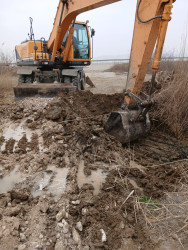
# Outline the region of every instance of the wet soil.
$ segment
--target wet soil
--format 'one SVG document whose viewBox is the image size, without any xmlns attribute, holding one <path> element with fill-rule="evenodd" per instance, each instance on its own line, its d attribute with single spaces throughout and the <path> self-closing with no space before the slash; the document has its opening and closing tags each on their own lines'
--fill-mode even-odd
<svg viewBox="0 0 188 250">
<path fill-rule="evenodd" d="M 171 225 L 171 235 L 164 230 L 162 235 L 152 227 L 148 215 L 154 213 L 156 208 L 160 210 L 167 193 L 177 193 L 187 186 L 188 144 L 181 142 L 166 132 L 161 131 L 154 127 L 146 137 L 128 145 L 123 145 L 104 131 L 104 124 L 110 112 L 120 109 L 123 99 L 123 94 L 106 95 L 100 94 L 93 94 L 89 91 L 68 94 L 63 94 L 55 99 L 35 98 L 25 99 L 18 102 L 0 107 L 0 150 L 0 229 L 0 241 L 2 249 L 49 249 L 125 249 L 164 249 L 164 245 L 167 244 L 167 249 L 182 249 L 182 245 L 187 247 L 185 230 L 177 231 L 185 226 L 183 221 L 179 221 L 178 228 Z M 8 126 L 9 130 L 14 125 L 15 134 L 6 134 Z M 5 186 L 5 180 L 12 184 L 11 186 Z M 18 138 L 14 135 L 21 131 Z M 13 184 L 12 176 L 15 176 Z"/>
</svg>

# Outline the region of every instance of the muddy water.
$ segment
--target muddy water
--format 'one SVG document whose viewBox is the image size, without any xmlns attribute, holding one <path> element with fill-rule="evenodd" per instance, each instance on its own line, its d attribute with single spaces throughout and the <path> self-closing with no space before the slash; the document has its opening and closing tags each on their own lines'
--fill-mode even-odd
<svg viewBox="0 0 188 250">
<path fill-rule="evenodd" d="M 78 171 L 77 178 L 78 187 L 80 188 L 85 184 L 89 184 L 93 185 L 94 189 L 93 195 L 98 195 L 100 191 L 102 185 L 105 181 L 107 176 L 107 173 L 104 173 L 102 169 L 98 169 L 95 171 L 91 171 L 91 175 L 90 176 L 86 176 L 84 173 L 84 169 L 85 165 L 84 166 L 84 161 L 81 161 Z"/>
<path fill-rule="evenodd" d="M 56 168 L 58 167 L 51 165 L 53 166 L 48 166 L 47 171 L 47 172 L 41 174 L 36 176 L 34 180 L 34 184 L 32 188 L 31 192 L 34 197 L 40 196 L 46 194 L 44 193 L 49 194 L 51 193 L 54 197 L 56 199 L 57 199 L 64 193 L 66 189 L 66 185 L 67 177 L 69 169 L 67 168 Z"/>
<path fill-rule="evenodd" d="M 6 193 L 15 187 L 15 185 L 23 181 L 25 177 L 24 176 L 19 170 L 19 165 L 16 165 L 14 169 L 14 170 L 4 177 L 5 178 L 0 179 L 0 191 L 1 195 L 2 193 Z"/>
<path fill-rule="evenodd" d="M 31 189 L 31 193 L 33 196 L 34 197 L 40 196 L 45 194 L 46 191 L 45 190 L 49 184 L 50 182 L 51 176 L 52 178 L 52 173 L 48 173 L 44 172 L 45 173 L 40 173 L 35 176 L 33 181 L 33 185 Z M 25 187 L 25 184 L 22 186 Z"/>
<path fill-rule="evenodd" d="M 16 147 L 17 146 L 20 139 L 25 135 L 26 135 L 27 141 L 30 142 L 33 134 L 33 131 L 29 129 L 25 126 L 25 120 L 19 124 L 15 124 L 11 123 L 7 124 L 7 126 L 0 135 L 1 136 L 3 136 L 5 140 L 3 144 L 0 149 L 2 151 L 6 150 L 5 149 L 6 144 L 9 139 L 14 139 L 15 141 L 14 147 L 13 150 L 14 151 Z M 35 130 L 34 134 L 38 134 L 39 152 L 43 152 L 44 147 L 43 144 L 43 138 L 41 135 L 41 131 L 39 130 Z"/>
<path fill-rule="evenodd" d="M 53 171 L 54 173 L 53 180 L 51 184 L 50 184 L 48 188 L 48 192 L 53 194 L 54 196 L 55 194 L 55 198 L 59 198 L 61 194 L 65 192 L 66 188 L 67 177 L 69 170 L 68 168 L 57 168 L 54 166 L 50 166 L 48 169 Z"/>
<path fill-rule="evenodd" d="M 17 145 L 18 141 L 22 138 L 25 133 L 26 135 L 26 136 L 29 142 L 30 139 L 31 141 L 31 133 L 26 133 L 26 131 L 23 126 L 23 122 L 18 125 L 16 124 L 8 124 L 7 128 L 5 128 L 1 135 L 2 136 L 4 137 L 5 141 L 1 147 L 1 151 L 5 150 L 5 146 L 7 141 L 12 138 L 12 140 L 13 138 L 16 142 L 14 146 L 14 150 Z"/>
</svg>

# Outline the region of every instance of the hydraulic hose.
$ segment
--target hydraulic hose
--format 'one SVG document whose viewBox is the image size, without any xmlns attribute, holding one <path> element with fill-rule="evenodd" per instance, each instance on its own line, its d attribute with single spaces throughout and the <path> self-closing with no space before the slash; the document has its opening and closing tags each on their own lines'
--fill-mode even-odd
<svg viewBox="0 0 188 250">
<path fill-rule="evenodd" d="M 137 17 L 139 21 L 139 22 L 143 23 L 147 23 L 153 20 L 160 18 L 162 18 L 162 15 L 156 16 L 150 19 L 144 21 L 140 18 L 139 13 L 139 11 L 142 0 L 140 0 L 138 4 L 137 11 Z"/>
</svg>

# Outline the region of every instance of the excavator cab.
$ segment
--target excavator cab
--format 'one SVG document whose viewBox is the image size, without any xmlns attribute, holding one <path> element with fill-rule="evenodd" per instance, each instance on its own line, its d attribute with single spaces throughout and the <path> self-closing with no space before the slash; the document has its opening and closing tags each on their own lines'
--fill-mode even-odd
<svg viewBox="0 0 188 250">
<path fill-rule="evenodd" d="M 90 59 L 90 52 L 91 48 L 90 43 L 90 36 L 87 24 L 81 23 L 75 23 L 74 26 L 74 32 L 72 37 L 73 53 L 73 58 L 70 59 L 71 61 L 76 60 L 86 59 Z M 62 45 L 64 47 L 66 46 L 67 40 L 69 34 L 69 30 L 68 29 L 63 40 Z"/>
</svg>

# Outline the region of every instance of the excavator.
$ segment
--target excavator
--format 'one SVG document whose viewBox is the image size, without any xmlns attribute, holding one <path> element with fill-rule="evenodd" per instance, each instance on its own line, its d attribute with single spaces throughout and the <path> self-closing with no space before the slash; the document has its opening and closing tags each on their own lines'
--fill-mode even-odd
<svg viewBox="0 0 188 250">
<path fill-rule="evenodd" d="M 29 96 L 39 94 L 56 94 L 63 91 L 68 92 L 78 90 L 84 90 L 85 86 L 85 74 L 83 70 L 83 66 L 90 65 L 91 59 L 91 46 L 90 29 L 92 39 L 95 33 L 95 31 L 89 27 L 87 22 L 85 23 L 76 21 L 76 17 L 81 13 L 120 1 L 122 0 L 60 0 L 57 9 L 52 31 L 47 42 L 43 37 L 39 40 L 35 40 L 32 27 L 32 18 L 31 23 L 30 39 L 15 47 L 16 52 L 17 64 L 20 68 L 18 70 L 19 77 L 18 84 L 14 89 L 15 97 Z M 124 94 L 124 102 L 118 111 L 111 113 L 105 125 L 106 132 L 117 138 L 123 144 L 133 141 L 146 134 L 150 128 L 149 110 L 154 103 L 152 96 L 157 71 L 159 70 L 160 62 L 168 26 L 171 17 L 174 0 L 137 0 L 136 13 L 128 75 L 126 85 L 126 90 Z M 143 93 L 142 90 L 145 76 L 153 54 L 152 69 L 152 78 L 149 93 Z"/>
</svg>

